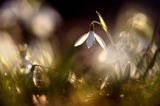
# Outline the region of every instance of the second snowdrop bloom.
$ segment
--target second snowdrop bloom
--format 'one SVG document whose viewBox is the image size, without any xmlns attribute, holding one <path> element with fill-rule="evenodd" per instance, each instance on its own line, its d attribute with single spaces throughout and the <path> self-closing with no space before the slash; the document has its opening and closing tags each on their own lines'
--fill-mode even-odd
<svg viewBox="0 0 160 106">
<path fill-rule="evenodd" d="M 93 31 L 89 31 L 89 32 L 83 35 L 78 39 L 74 45 L 76 47 L 80 45 L 86 41 L 87 47 L 90 48 L 93 46 L 95 40 L 99 43 L 102 48 L 105 49 L 106 47 L 106 45 L 103 39 Z"/>
</svg>

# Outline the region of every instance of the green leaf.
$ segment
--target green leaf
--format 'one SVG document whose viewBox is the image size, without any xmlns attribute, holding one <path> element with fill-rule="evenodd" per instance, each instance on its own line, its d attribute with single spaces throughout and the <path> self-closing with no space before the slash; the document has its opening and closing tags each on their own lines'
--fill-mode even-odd
<svg viewBox="0 0 160 106">
<path fill-rule="evenodd" d="M 101 24 L 103 29 L 104 29 L 107 33 L 108 29 L 105 22 L 100 13 L 96 11 L 97 14 L 99 18 L 99 20 Z"/>
</svg>

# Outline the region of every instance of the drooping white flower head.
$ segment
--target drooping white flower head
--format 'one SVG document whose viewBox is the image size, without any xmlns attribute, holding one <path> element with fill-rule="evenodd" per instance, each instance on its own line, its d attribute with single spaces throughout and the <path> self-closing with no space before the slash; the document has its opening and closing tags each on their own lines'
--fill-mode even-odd
<svg viewBox="0 0 160 106">
<path fill-rule="evenodd" d="M 87 47 L 90 48 L 93 46 L 95 40 L 96 38 L 96 40 L 100 45 L 103 49 L 106 49 L 106 45 L 103 39 L 93 31 L 89 31 L 89 32 L 83 35 L 75 42 L 74 46 L 76 47 L 80 45 L 86 41 Z"/>
</svg>

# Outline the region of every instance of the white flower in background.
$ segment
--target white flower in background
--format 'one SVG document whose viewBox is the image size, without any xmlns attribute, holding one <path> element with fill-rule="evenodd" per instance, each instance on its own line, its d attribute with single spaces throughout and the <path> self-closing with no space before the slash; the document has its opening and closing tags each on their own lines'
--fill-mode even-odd
<svg viewBox="0 0 160 106">
<path fill-rule="evenodd" d="M 31 48 L 29 52 L 32 58 L 33 64 L 37 64 L 50 67 L 52 65 L 53 67 L 55 59 L 55 55 L 52 47 L 50 42 L 46 41 L 41 41 L 35 40 L 37 41 L 32 41 L 31 44 Z"/>
<path fill-rule="evenodd" d="M 54 9 L 48 6 L 41 6 L 42 2 L 35 0 L 37 1 L 19 0 L 14 1 L 10 0 L 12 1 L 6 2 L 3 6 L 2 4 L 2 8 L 0 12 L 0 19 L 4 21 L 2 21 L 3 24 L 1 25 L 5 26 L 13 24 L 13 22 L 17 23 L 19 20 L 33 31 L 34 35 L 42 39 L 44 39 L 50 37 L 56 29 L 60 22 L 61 22 L 61 18 L 58 12 Z"/>
<path fill-rule="evenodd" d="M 24 69 L 22 68 L 20 69 L 21 73 L 28 74 L 30 71 L 33 65 L 31 61 L 26 59 L 25 60 L 24 58 L 23 63 L 25 67 Z"/>
<path fill-rule="evenodd" d="M 21 61 L 18 48 L 17 48 L 16 44 L 9 33 L 2 31 L 4 32 L 0 32 L 0 67 L 1 71 L 4 71 L 4 67 L 5 68 L 11 69 L 17 67 L 21 64 Z"/>
<path fill-rule="evenodd" d="M 121 44 L 121 48 L 120 45 L 116 43 L 116 47 L 111 46 L 111 45 L 106 48 L 106 50 L 101 51 L 98 57 L 98 59 L 100 63 L 99 65 L 102 67 L 111 66 L 115 68 L 115 75 L 116 73 L 118 77 L 122 76 L 120 75 L 121 73 L 123 77 L 124 76 L 126 72 L 125 71 L 127 70 L 125 70 L 128 64 L 130 64 L 131 68 L 130 73 L 130 77 L 134 78 L 135 76 L 136 66 L 133 61 L 131 54 L 130 56 L 129 53 L 125 50 L 128 49 L 122 46 L 126 46 Z"/>
<path fill-rule="evenodd" d="M 43 39 L 46 38 L 50 37 L 54 31 L 55 31 L 57 26 L 58 26 L 61 21 L 61 18 L 58 12 L 55 10 L 51 8 L 47 7 L 46 7 L 44 8 L 43 8 L 34 15 L 34 17 L 32 17 L 30 25 L 31 29 L 36 36 Z"/>
<path fill-rule="evenodd" d="M 7 12 L 8 15 L 15 18 L 15 17 L 24 21 L 24 22 L 28 22 L 33 15 L 39 10 L 40 6 L 41 3 L 37 1 L 33 2 L 29 2 L 28 0 L 13 0 L 12 2 L 12 0 L 7 2 L 3 5 L 2 10 L 3 12 Z"/>
<path fill-rule="evenodd" d="M 74 45 L 76 47 L 80 45 L 86 41 L 87 47 L 90 48 L 93 46 L 95 39 L 97 40 L 97 41 L 103 49 L 106 49 L 106 45 L 103 39 L 93 31 L 89 31 L 89 32 L 83 35 L 78 39 Z"/>
<path fill-rule="evenodd" d="M 143 38 L 147 38 L 147 39 L 151 40 L 153 32 L 153 28 L 152 23 L 148 16 L 146 14 L 137 12 L 133 14 L 133 16 L 128 19 L 128 25 L 132 26 L 132 28 L 136 29 L 143 32 L 145 35 L 143 35 Z"/>
</svg>

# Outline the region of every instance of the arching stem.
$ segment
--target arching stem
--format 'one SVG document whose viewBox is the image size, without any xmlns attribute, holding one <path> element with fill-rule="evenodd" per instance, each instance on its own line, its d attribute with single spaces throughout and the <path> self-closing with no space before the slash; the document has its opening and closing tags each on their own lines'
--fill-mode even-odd
<svg viewBox="0 0 160 106">
<path fill-rule="evenodd" d="M 112 38 L 110 33 L 108 32 L 110 31 L 105 31 L 109 39 L 109 41 L 110 41 L 112 46 L 115 47 L 115 44 Z"/>
<path fill-rule="evenodd" d="M 95 26 L 94 25 L 94 24 L 101 25 L 99 26 L 103 27 L 101 23 L 97 21 L 92 21 L 90 24 L 89 30 L 92 31 L 93 31 Z M 110 31 L 104 30 L 106 34 L 109 39 L 110 42 L 113 47 L 115 47 L 115 44 L 112 38 L 110 33 L 108 32 Z"/>
</svg>

